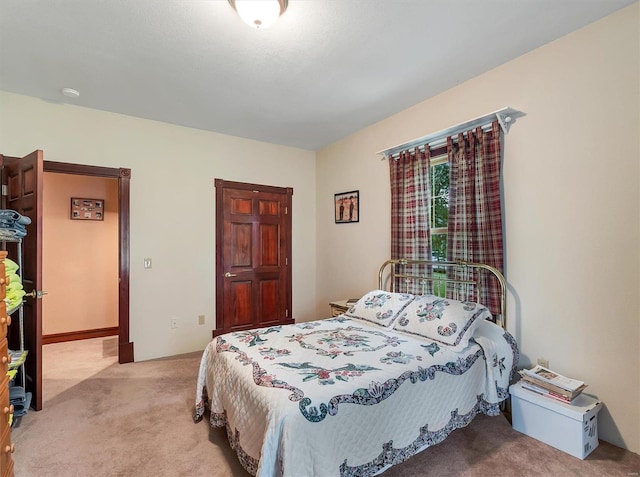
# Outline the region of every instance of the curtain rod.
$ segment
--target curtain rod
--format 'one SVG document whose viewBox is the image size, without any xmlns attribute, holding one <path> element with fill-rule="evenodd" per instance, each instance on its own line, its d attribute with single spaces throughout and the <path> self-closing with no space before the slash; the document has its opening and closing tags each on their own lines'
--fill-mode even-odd
<svg viewBox="0 0 640 477">
<path fill-rule="evenodd" d="M 504 133 L 508 133 L 510 126 L 514 123 L 516 119 L 525 115 L 525 114 L 510 107 L 506 107 L 499 110 L 436 132 L 378 152 L 379 155 L 383 155 L 383 159 L 387 159 L 392 157 L 402 151 L 426 144 L 428 144 L 432 147 L 437 147 L 446 143 L 447 137 L 479 127 L 486 129 L 490 127 L 493 121 L 497 119 Z"/>
</svg>

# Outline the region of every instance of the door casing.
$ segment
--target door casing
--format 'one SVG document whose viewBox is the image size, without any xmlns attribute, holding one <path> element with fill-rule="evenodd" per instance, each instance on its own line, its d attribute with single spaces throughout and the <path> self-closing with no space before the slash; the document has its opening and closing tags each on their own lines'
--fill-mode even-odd
<svg viewBox="0 0 640 477">
<path fill-rule="evenodd" d="M 118 217 L 119 225 L 118 229 L 119 267 L 118 309 L 118 356 L 120 364 L 134 362 L 134 344 L 130 340 L 130 317 L 129 313 L 130 295 L 130 189 L 131 169 L 125 168 L 115 168 L 48 161 L 44 160 L 43 165 L 44 172 L 49 172 L 111 178 L 118 178 Z"/>
</svg>

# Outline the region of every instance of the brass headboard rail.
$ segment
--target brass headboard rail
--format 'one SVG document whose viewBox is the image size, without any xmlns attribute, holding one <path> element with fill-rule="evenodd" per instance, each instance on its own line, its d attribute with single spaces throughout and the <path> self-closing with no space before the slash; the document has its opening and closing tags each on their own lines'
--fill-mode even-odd
<svg viewBox="0 0 640 477">
<path fill-rule="evenodd" d="M 500 271 L 494 267 L 485 264 L 461 261 L 454 262 L 450 261 L 433 261 L 402 259 L 391 259 L 383 263 L 379 270 L 378 281 L 378 289 L 384 289 L 385 277 L 389 280 L 391 292 L 402 291 L 395 288 L 399 278 L 406 283 L 410 281 L 416 281 L 423 285 L 428 282 L 433 283 L 438 282 L 472 285 L 476 287 L 477 293 L 481 289 L 477 280 L 461 280 L 448 278 L 418 275 L 403 273 L 395 268 L 410 265 L 420 265 L 446 269 L 451 268 L 466 268 L 474 270 L 483 270 L 488 272 L 495 276 L 498 281 L 500 288 L 500 318 L 499 323 L 505 330 L 507 325 L 506 316 L 506 280 Z"/>
</svg>

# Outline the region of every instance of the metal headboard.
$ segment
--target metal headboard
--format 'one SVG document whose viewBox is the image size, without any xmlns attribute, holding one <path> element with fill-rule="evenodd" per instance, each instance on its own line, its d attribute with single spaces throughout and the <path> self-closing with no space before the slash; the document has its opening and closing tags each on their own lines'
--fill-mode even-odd
<svg viewBox="0 0 640 477">
<path fill-rule="evenodd" d="M 411 284 L 414 288 L 417 283 L 422 289 L 422 294 L 427 293 L 427 284 L 431 283 L 432 287 L 438 284 L 444 284 L 448 283 L 469 285 L 475 287 L 476 293 L 480 297 L 480 273 L 489 273 L 497 278 L 500 288 L 500 309 L 499 318 L 494 316 L 497 322 L 506 330 L 506 280 L 499 270 L 486 264 L 467 262 L 432 261 L 403 259 L 392 259 L 387 261 L 380 267 L 378 279 L 378 289 L 396 292 L 408 292 Z M 411 271 L 407 271 L 407 268 L 421 268 L 429 270 L 438 269 L 470 269 L 479 273 L 473 273 L 477 280 L 463 280 L 445 277 L 428 274 L 416 274 Z M 407 265 L 418 265 L 418 267 L 407 267 Z M 401 288 L 404 283 L 404 289 Z"/>
</svg>

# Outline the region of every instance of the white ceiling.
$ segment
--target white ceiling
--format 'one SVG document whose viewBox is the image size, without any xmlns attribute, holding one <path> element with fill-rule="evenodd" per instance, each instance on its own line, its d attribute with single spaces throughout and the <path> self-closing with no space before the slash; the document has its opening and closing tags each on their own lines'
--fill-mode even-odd
<svg viewBox="0 0 640 477">
<path fill-rule="evenodd" d="M 290 0 L 288 9 L 272 29 L 256 31 L 243 24 L 226 0 L 0 0 L 0 89 L 57 102 L 63 102 L 252 139 L 313 150 L 318 149 L 624 7 L 635 0 Z M 62 87 L 77 89 L 82 95 L 73 101 L 60 95 Z"/>
</svg>

